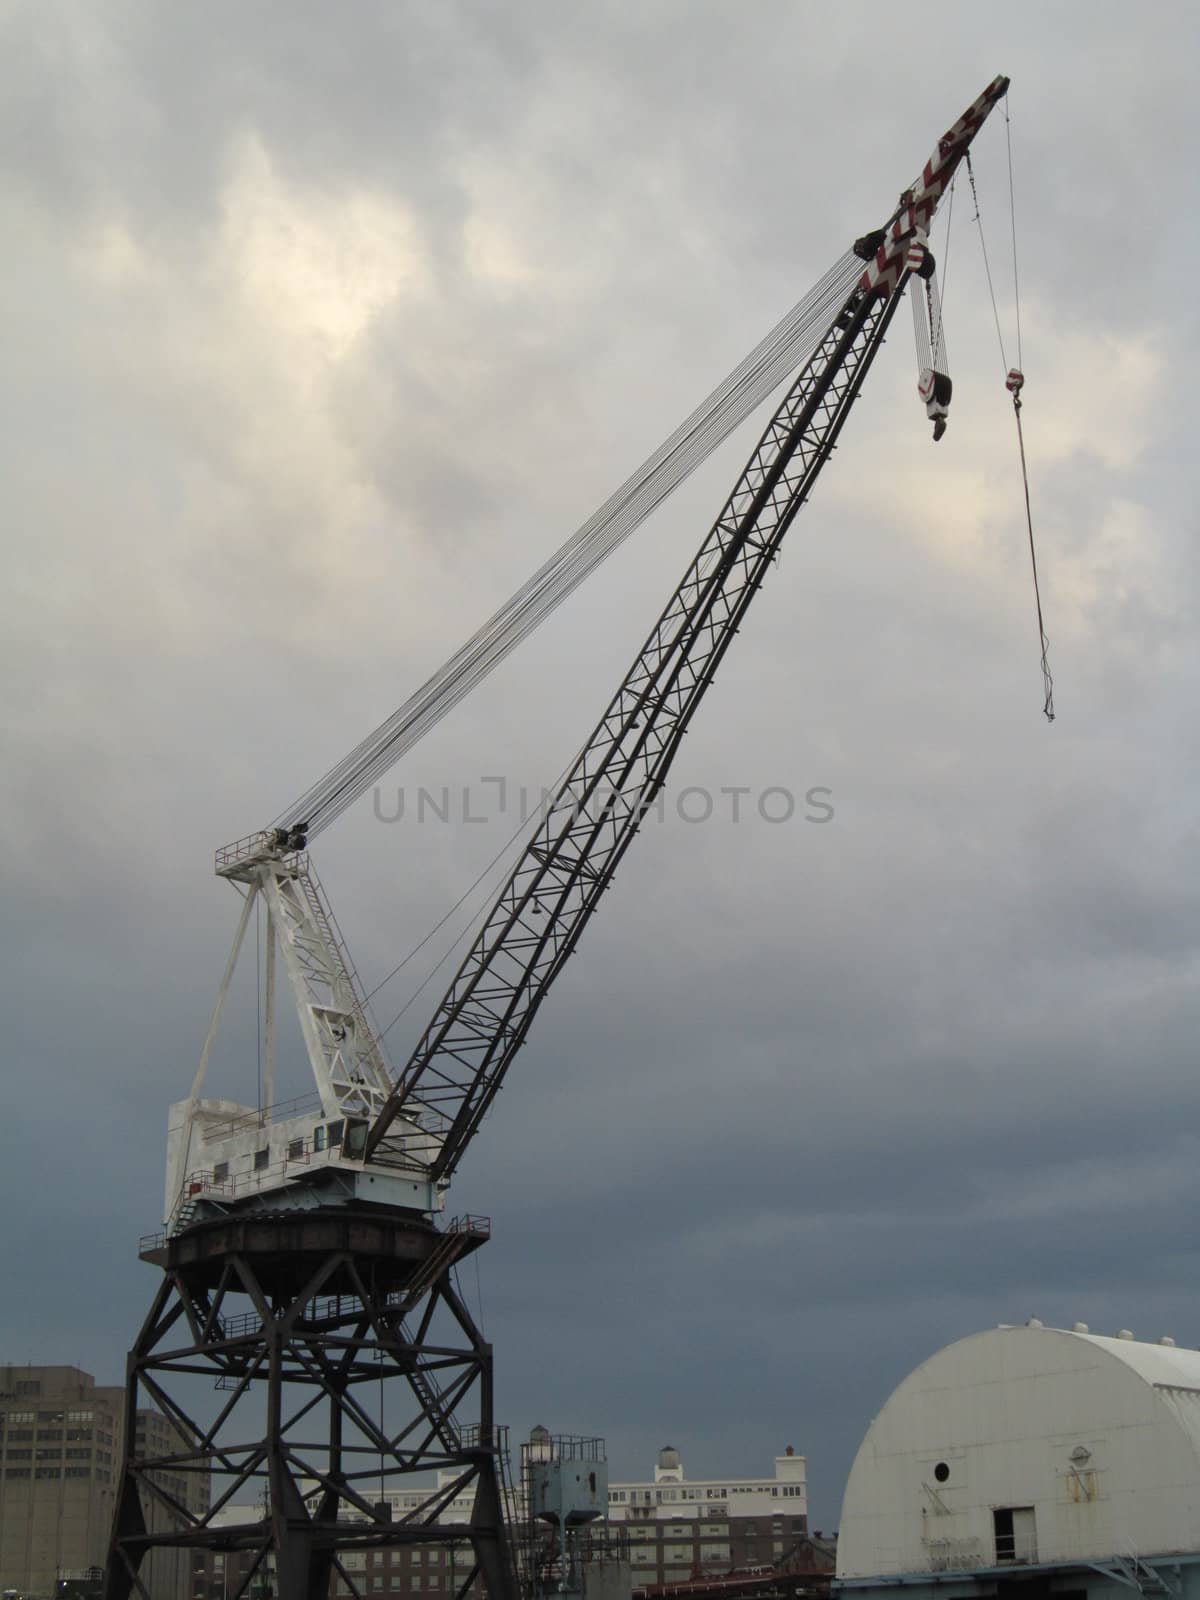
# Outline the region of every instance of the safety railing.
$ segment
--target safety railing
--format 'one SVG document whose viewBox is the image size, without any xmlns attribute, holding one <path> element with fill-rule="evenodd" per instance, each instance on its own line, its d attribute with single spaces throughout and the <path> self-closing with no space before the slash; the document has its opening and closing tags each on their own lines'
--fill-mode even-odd
<svg viewBox="0 0 1200 1600">
<path fill-rule="evenodd" d="M 254 856 L 266 854 L 271 848 L 268 834 L 263 829 L 219 848 L 215 853 L 214 864 L 217 871 L 236 865 Z"/>
<path fill-rule="evenodd" d="M 491 1217 L 473 1214 L 464 1214 L 453 1219 L 445 1231 L 450 1234 L 469 1233 L 490 1237 L 491 1229 Z"/>
<path fill-rule="evenodd" d="M 226 1119 L 215 1119 L 205 1125 L 208 1137 L 222 1137 L 248 1128 L 270 1124 L 318 1110 L 321 1104 L 319 1093 L 314 1089 L 303 1094 L 256 1110 L 248 1109 Z"/>
</svg>

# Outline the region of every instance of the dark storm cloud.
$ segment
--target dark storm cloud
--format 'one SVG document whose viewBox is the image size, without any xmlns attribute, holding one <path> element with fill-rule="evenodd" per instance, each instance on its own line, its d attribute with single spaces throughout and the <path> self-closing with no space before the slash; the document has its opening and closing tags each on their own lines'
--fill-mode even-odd
<svg viewBox="0 0 1200 1600">
<path fill-rule="evenodd" d="M 11 289 L 5 305 L 5 909 L 7 1200 L 39 1223 L 8 1238 L 4 1355 L 77 1361 L 112 1379 L 153 1280 L 132 1245 L 158 1219 L 165 1106 L 186 1092 L 234 918 L 209 852 L 272 815 L 406 694 L 612 487 L 896 194 L 944 126 L 996 71 L 1011 72 L 1029 388 L 1025 410 L 1061 719 L 1043 727 L 1011 425 L 964 194 L 946 296 L 957 388 L 953 432 L 933 455 L 916 405 L 904 316 L 829 470 L 682 750 L 673 786 L 830 787 L 834 821 L 648 826 L 545 1011 L 450 1198 L 497 1221 L 477 1280 L 510 1420 L 607 1433 L 616 1472 L 639 1475 L 668 1435 L 694 1472 L 757 1472 L 788 1442 L 808 1452 L 817 1522 L 832 1524 L 849 1455 L 893 1382 L 945 1340 L 1027 1314 L 1200 1339 L 1191 1297 L 1197 1005 L 1195 523 L 1188 381 L 1196 330 L 1178 308 L 1196 222 L 1179 208 L 1195 137 L 1189 12 L 1066 5 L 1011 8 L 1002 23 L 927 7 L 892 23 L 792 6 L 651 5 L 358 6 L 349 19 L 320 7 L 11 7 L 1 119 Z M 407 786 L 549 782 L 588 728 L 736 472 L 744 439 L 707 466 L 644 535 L 412 756 Z M 364 805 L 321 845 L 321 870 L 364 970 L 380 980 L 499 848 L 512 825 L 384 826 Z M 977 162 L 1008 337 L 1005 144 L 997 126 Z M 237 991 L 216 1081 L 243 1095 L 254 1033 L 250 985 Z M 397 1055 L 438 995 L 435 981 L 388 1040 Z M 377 1000 L 386 1019 L 412 990 L 407 969 Z"/>
</svg>

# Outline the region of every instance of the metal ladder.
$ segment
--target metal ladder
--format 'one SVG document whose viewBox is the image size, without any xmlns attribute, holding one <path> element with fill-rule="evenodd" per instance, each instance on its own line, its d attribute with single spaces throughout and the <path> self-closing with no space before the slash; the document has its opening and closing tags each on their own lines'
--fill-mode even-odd
<svg viewBox="0 0 1200 1600">
<path fill-rule="evenodd" d="M 391 1080 L 376 1033 L 367 1015 L 366 1002 L 360 991 L 359 978 L 331 909 L 328 905 L 315 870 L 307 856 L 297 865 L 296 880 L 326 948 L 336 965 L 338 976 L 344 984 L 359 1037 L 367 1043 L 383 1082 Z"/>
</svg>

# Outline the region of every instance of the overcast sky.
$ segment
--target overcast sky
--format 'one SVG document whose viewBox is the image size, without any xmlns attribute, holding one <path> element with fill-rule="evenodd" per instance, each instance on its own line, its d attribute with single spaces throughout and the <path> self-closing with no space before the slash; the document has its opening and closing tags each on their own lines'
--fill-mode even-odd
<svg viewBox="0 0 1200 1600">
<path fill-rule="evenodd" d="M 639 837 L 458 1176 L 449 1206 L 493 1216 L 478 1285 L 505 1420 L 606 1435 L 614 1476 L 642 1476 L 668 1439 L 693 1475 L 760 1474 L 787 1444 L 808 1455 L 814 1527 L 835 1525 L 848 1463 L 872 1415 L 913 1364 L 958 1335 L 1030 1315 L 1200 1344 L 1194 1217 L 1200 1204 L 1195 499 L 1197 23 L 1183 3 L 864 7 L 656 3 L 75 5 L 17 0 L 2 7 L 3 483 L 4 1259 L 0 1359 L 77 1362 L 112 1382 L 155 1285 L 136 1240 L 160 1222 L 166 1105 L 186 1094 L 235 920 L 235 896 L 210 872 L 213 848 L 264 824 L 402 699 L 562 540 L 861 232 L 882 222 L 948 125 L 997 72 L 1009 73 L 1031 486 L 1059 719 L 1045 725 L 1015 436 L 970 204 L 959 192 L 946 266 L 952 424 L 935 449 L 918 399 L 907 309 L 678 757 L 666 817 Z M 723 500 L 753 433 L 726 446 L 608 566 L 389 778 L 378 810 L 419 788 L 549 783 L 583 739 Z M 315 859 L 362 970 L 375 983 L 431 928 L 513 831 L 490 788 L 483 824 L 377 821 L 368 798 L 320 840 Z M 1004 120 L 996 115 L 978 141 L 979 194 L 1009 361 L 1016 358 Z M 253 971 L 238 990 L 212 1088 L 254 1100 Z M 763 790 L 830 790 L 831 822 L 763 821 Z M 397 1060 L 440 996 L 436 977 L 388 1039 Z M 681 821 L 674 800 L 689 785 L 718 797 L 708 823 Z M 390 1018 L 429 969 L 419 958 L 376 1001 Z M 727 786 L 750 788 L 748 814 L 731 821 Z"/>
</svg>

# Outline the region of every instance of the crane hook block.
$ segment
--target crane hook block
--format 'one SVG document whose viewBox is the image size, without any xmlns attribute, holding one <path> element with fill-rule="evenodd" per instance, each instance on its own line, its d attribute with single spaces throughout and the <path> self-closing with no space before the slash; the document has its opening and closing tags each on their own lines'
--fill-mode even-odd
<svg viewBox="0 0 1200 1600">
<path fill-rule="evenodd" d="M 1019 395 L 1025 381 L 1023 373 L 1017 367 L 1009 370 L 1005 382 L 1006 389 L 1015 396 Z"/>
<path fill-rule="evenodd" d="M 926 407 L 927 415 L 934 425 L 933 437 L 936 442 L 942 438 L 946 430 L 946 419 L 954 385 L 948 374 L 929 368 L 922 368 L 918 380 L 918 393 Z"/>
</svg>

